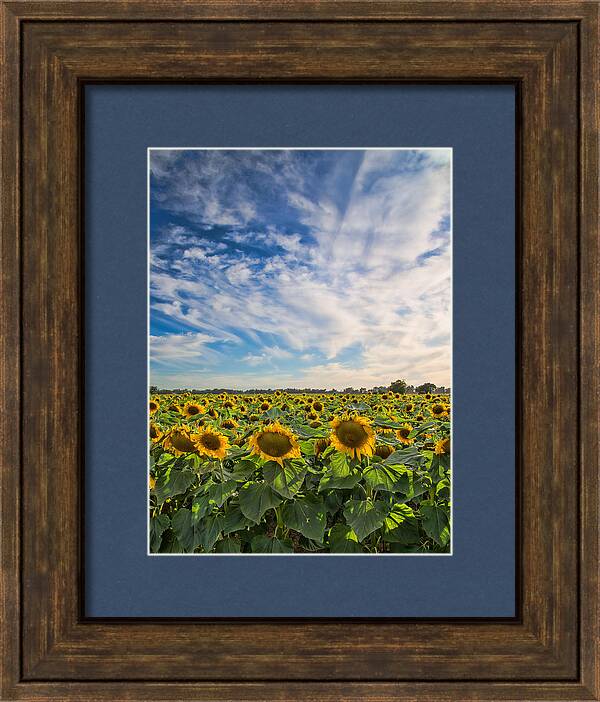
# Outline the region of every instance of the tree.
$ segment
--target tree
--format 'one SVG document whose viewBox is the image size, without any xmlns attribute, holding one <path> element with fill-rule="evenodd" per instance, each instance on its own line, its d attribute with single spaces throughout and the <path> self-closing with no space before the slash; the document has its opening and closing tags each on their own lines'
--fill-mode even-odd
<svg viewBox="0 0 600 702">
<path fill-rule="evenodd" d="M 406 393 L 407 383 L 404 379 L 398 379 L 391 383 L 389 387 L 389 390 L 396 393 Z"/>
<path fill-rule="evenodd" d="M 416 387 L 415 389 L 416 393 L 423 394 L 427 393 L 431 393 L 436 389 L 436 385 L 432 383 L 423 383 L 423 384 Z"/>
</svg>

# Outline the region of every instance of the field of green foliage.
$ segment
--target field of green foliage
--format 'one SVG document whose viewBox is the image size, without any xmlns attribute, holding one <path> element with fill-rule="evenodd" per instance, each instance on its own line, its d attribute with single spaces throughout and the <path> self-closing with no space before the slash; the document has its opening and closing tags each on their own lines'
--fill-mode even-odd
<svg viewBox="0 0 600 702">
<path fill-rule="evenodd" d="M 450 400 L 448 395 L 381 393 L 342 394 L 338 393 L 309 394 L 278 392 L 247 394 L 162 394 L 150 396 L 149 544 L 151 553 L 310 554 L 442 553 L 450 551 Z"/>
</svg>

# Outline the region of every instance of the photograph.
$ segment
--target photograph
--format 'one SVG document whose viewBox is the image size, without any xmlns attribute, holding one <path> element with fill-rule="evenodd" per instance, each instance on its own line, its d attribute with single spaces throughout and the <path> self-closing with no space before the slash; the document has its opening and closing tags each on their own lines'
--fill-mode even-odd
<svg viewBox="0 0 600 702">
<path fill-rule="evenodd" d="M 452 149 L 444 147 L 334 148 L 264 148 L 152 147 L 148 149 L 148 386 L 149 458 L 148 553 L 154 555 L 452 555 L 451 407 L 452 365 Z"/>
</svg>

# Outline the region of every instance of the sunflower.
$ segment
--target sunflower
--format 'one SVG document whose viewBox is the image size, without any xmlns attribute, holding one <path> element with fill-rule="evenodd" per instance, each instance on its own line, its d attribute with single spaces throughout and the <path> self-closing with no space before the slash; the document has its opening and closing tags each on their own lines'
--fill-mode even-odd
<svg viewBox="0 0 600 702">
<path fill-rule="evenodd" d="M 208 411 L 208 413 L 211 418 L 215 419 L 218 417 L 218 413 L 215 409 L 211 407 Z"/>
<path fill-rule="evenodd" d="M 396 431 L 396 436 L 401 443 L 408 445 L 414 443 L 414 438 L 409 438 L 409 434 L 412 432 L 413 428 L 410 424 L 406 424 Z"/>
<path fill-rule="evenodd" d="M 163 433 L 160 429 L 159 426 L 152 422 L 151 422 L 149 426 L 149 435 L 153 444 L 159 442 L 163 435 Z"/>
<path fill-rule="evenodd" d="M 429 410 L 432 415 L 437 418 L 446 417 L 448 416 L 448 409 L 445 405 L 440 403 L 435 403 L 437 404 L 432 405 Z"/>
<path fill-rule="evenodd" d="M 183 406 L 182 414 L 188 418 L 190 418 L 202 413 L 205 411 L 205 408 L 199 404 L 194 402 L 188 402 Z"/>
<path fill-rule="evenodd" d="M 312 410 L 315 412 L 319 413 L 323 411 L 324 407 L 322 403 L 317 400 L 312 403 Z"/>
<path fill-rule="evenodd" d="M 450 452 L 450 437 L 446 437 L 437 441 L 435 445 L 434 451 L 436 455 L 449 454 Z"/>
<path fill-rule="evenodd" d="M 321 422 L 317 420 L 314 420 L 308 425 L 312 428 L 317 428 L 321 426 Z"/>
<path fill-rule="evenodd" d="M 177 457 L 184 454 L 197 452 L 197 447 L 194 441 L 194 437 L 192 437 L 188 428 L 183 426 L 176 426 L 171 429 L 164 438 L 163 444 L 163 448 Z"/>
<path fill-rule="evenodd" d="M 367 418 L 358 416 L 348 416 L 350 417 L 334 418 L 332 422 L 331 443 L 337 450 L 356 457 L 360 459 L 361 455 L 370 456 L 373 454 L 375 446 L 375 435 Z"/>
<path fill-rule="evenodd" d="M 231 400 L 227 400 L 223 403 L 223 407 L 227 409 L 231 409 L 235 407 L 235 405 Z"/>
<path fill-rule="evenodd" d="M 180 405 L 175 402 L 171 402 L 167 407 L 167 410 L 171 412 L 181 413 L 181 409 Z"/>
<path fill-rule="evenodd" d="M 394 432 L 393 428 L 387 427 L 381 427 L 380 430 L 382 434 L 393 434 Z M 399 421 L 398 420 L 398 419 L 395 415 L 391 414 L 393 415 L 388 415 L 388 419 L 393 422 Z"/>
<path fill-rule="evenodd" d="M 251 453 L 258 455 L 267 461 L 275 461 L 283 466 L 283 459 L 298 458 L 301 456 L 300 448 L 297 441 L 292 432 L 276 421 L 253 434 L 248 443 L 251 449 Z"/>
<path fill-rule="evenodd" d="M 383 444 L 378 444 L 375 449 L 375 455 L 385 459 L 392 453 L 394 449 L 390 446 Z"/>
<path fill-rule="evenodd" d="M 226 419 L 221 423 L 223 428 L 231 430 L 237 427 L 238 425 L 237 421 L 233 419 Z"/>
<path fill-rule="evenodd" d="M 412 413 L 415 407 L 416 406 L 412 403 L 407 403 L 404 407 L 404 411 L 408 413 Z"/>
<path fill-rule="evenodd" d="M 260 406 L 260 410 L 264 412 L 269 410 L 271 408 L 271 404 L 269 402 L 265 401 L 263 401 Z"/>
<path fill-rule="evenodd" d="M 330 446 L 331 442 L 330 438 L 326 437 L 327 438 L 320 438 L 316 440 L 315 445 L 315 456 L 317 456 Z"/>
<path fill-rule="evenodd" d="M 432 395 L 429 393 L 428 393 L 424 395 L 424 397 L 426 400 L 430 400 L 432 399 Z"/>
<path fill-rule="evenodd" d="M 225 458 L 229 445 L 228 439 L 223 435 L 214 429 L 208 428 L 193 437 L 199 452 L 204 455 L 222 460 Z"/>
<path fill-rule="evenodd" d="M 312 421 L 317 420 L 319 415 L 316 412 L 312 411 L 311 412 L 307 414 L 307 418 Z"/>
<path fill-rule="evenodd" d="M 156 400 L 151 399 L 149 402 L 149 406 L 150 414 L 153 414 L 157 412 L 160 407 L 160 403 Z"/>
</svg>

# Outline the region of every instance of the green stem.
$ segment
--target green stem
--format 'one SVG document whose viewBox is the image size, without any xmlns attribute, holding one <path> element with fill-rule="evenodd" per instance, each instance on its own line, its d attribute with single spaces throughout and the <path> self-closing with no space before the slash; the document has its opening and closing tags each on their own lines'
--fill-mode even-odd
<svg viewBox="0 0 600 702">
<path fill-rule="evenodd" d="M 285 526 L 281 512 L 280 506 L 276 506 L 275 510 L 277 521 L 277 523 L 274 536 L 277 537 L 280 528 L 282 533 L 285 531 Z"/>
</svg>

